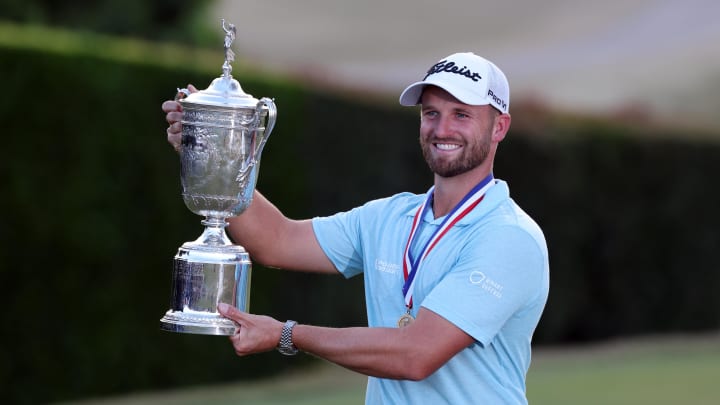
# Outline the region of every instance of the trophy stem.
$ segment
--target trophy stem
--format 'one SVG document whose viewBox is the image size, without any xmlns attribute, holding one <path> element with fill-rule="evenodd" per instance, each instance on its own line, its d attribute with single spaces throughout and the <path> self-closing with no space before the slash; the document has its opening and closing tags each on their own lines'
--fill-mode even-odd
<svg viewBox="0 0 720 405">
<path fill-rule="evenodd" d="M 202 245 L 216 247 L 232 245 L 232 243 L 227 234 L 225 229 L 228 224 L 224 217 L 208 215 L 205 219 L 201 221 L 201 224 L 205 226 L 203 234 L 194 242 Z"/>
</svg>

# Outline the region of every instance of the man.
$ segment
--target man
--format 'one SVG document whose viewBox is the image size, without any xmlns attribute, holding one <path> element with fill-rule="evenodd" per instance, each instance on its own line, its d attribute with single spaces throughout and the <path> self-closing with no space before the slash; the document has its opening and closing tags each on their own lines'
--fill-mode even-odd
<svg viewBox="0 0 720 405">
<path fill-rule="evenodd" d="M 547 249 L 541 229 L 510 199 L 507 183 L 493 178 L 493 163 L 497 148 L 510 127 L 509 89 L 506 77 L 494 64 L 469 52 L 451 55 L 432 66 L 423 80 L 410 85 L 400 96 L 402 106 L 421 105 L 420 142 L 423 154 L 434 175 L 434 186 L 424 195 L 405 193 L 370 202 L 353 210 L 326 217 L 300 221 L 288 219 L 257 191 L 247 212 L 230 220 L 229 235 L 249 251 L 254 260 L 264 265 L 295 270 L 364 276 L 369 327 L 329 328 L 278 321 L 270 317 L 248 314 L 223 304 L 217 310 L 240 325 L 239 332 L 230 338 L 238 356 L 276 349 L 288 355 L 300 350 L 369 376 L 366 403 L 526 404 L 525 377 L 530 363 L 531 339 L 547 299 L 549 271 Z M 169 101 L 162 106 L 167 113 L 169 143 L 180 145 L 180 104 Z"/>
</svg>

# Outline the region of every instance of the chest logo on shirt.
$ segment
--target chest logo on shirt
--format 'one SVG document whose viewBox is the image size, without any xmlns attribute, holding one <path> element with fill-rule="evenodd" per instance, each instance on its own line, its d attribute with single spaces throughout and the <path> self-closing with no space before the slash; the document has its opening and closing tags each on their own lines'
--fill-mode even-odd
<svg viewBox="0 0 720 405">
<path fill-rule="evenodd" d="M 483 272 L 477 271 L 473 271 L 470 275 L 469 281 L 472 284 L 480 286 L 481 288 L 497 298 L 502 298 L 503 287 L 502 285 L 487 277 Z"/>
<path fill-rule="evenodd" d="M 375 259 L 375 267 L 378 271 L 394 275 L 401 274 L 402 270 L 401 264 L 397 263 L 393 263 L 380 259 Z"/>
</svg>

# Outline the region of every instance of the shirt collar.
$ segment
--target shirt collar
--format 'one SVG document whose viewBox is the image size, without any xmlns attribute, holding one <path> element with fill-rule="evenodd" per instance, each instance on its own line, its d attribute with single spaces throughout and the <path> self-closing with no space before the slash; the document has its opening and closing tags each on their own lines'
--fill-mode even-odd
<svg viewBox="0 0 720 405">
<path fill-rule="evenodd" d="M 465 226 L 472 223 L 492 210 L 509 197 L 509 188 L 506 182 L 498 179 L 494 179 L 494 185 L 488 189 L 482 201 L 469 213 L 458 221 L 455 226 Z M 435 218 L 432 209 L 428 209 L 425 215 L 422 219 L 425 223 L 436 225 L 440 225 L 446 216 Z M 430 189 L 426 193 L 419 196 L 417 205 L 410 207 L 405 215 L 413 217 L 422 203 L 428 196 Z"/>
</svg>

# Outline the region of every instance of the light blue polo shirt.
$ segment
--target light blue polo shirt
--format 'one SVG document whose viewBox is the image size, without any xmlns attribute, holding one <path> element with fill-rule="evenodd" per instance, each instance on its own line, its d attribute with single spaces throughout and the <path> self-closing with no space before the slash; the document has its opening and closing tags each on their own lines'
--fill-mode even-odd
<svg viewBox="0 0 720 405">
<path fill-rule="evenodd" d="M 530 364 L 531 340 L 548 296 L 549 272 L 547 247 L 540 227 L 510 198 L 507 183 L 496 179 L 478 206 L 450 229 L 430 253 L 417 271 L 413 296 L 413 316 L 421 305 L 442 316 L 473 337 L 476 342 L 460 352 L 429 377 L 418 382 L 369 377 L 366 398 L 367 404 L 526 404 L 525 377 Z M 404 250 L 416 211 L 428 195 L 402 193 L 391 197 L 372 201 L 350 211 L 313 219 L 314 232 L 322 248 L 338 270 L 347 278 L 363 272 L 369 327 L 397 327 L 398 318 L 406 311 L 402 290 L 404 279 L 402 267 Z M 418 245 L 422 246 L 444 218 L 433 218 L 432 210 L 426 210 Z"/>
</svg>

